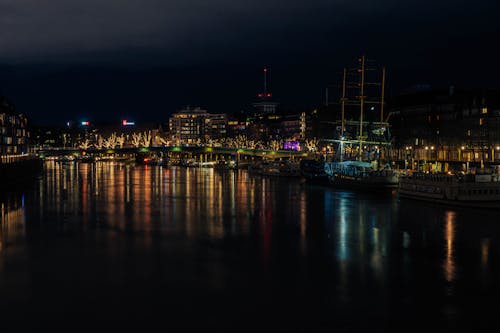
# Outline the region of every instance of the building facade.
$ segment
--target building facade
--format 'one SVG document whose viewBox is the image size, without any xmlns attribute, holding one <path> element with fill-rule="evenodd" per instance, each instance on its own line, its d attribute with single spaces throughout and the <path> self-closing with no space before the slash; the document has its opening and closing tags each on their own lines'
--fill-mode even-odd
<svg viewBox="0 0 500 333">
<path fill-rule="evenodd" d="M 417 92 L 400 96 L 392 101 L 390 108 L 390 120 L 395 147 L 412 159 L 425 160 L 433 160 L 447 162 L 476 162 L 480 164 L 500 161 L 500 91 L 473 91 L 457 90 L 451 88 L 447 90 L 437 90 Z"/>
<path fill-rule="evenodd" d="M 27 117 L 22 114 L 17 113 L 13 105 L 8 102 L 6 98 L 0 97 L 0 155 L 18 155 L 28 153 L 28 138 L 29 140 L 28 122 Z"/>
<path fill-rule="evenodd" d="M 213 114 L 209 113 L 205 110 L 198 107 L 194 108 L 188 107 L 172 115 L 169 119 L 169 130 L 172 141 L 177 144 L 194 144 L 200 142 L 206 142 L 210 140 L 223 138 L 227 136 L 227 132 L 228 122 L 226 114 Z"/>
</svg>

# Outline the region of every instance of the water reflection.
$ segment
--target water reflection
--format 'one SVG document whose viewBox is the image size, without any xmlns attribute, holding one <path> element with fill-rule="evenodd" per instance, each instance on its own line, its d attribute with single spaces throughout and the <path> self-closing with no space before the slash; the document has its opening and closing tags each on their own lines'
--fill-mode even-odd
<svg viewBox="0 0 500 333">
<path fill-rule="evenodd" d="M 0 194 L 0 253 L 12 243 L 21 242 L 25 239 L 25 218 L 24 195 L 21 193 L 9 193 L 8 195 Z"/>
<path fill-rule="evenodd" d="M 49 266 L 51 277 L 62 275 L 92 294 L 94 285 L 105 285 L 105 290 L 125 285 L 139 295 L 180 303 L 191 297 L 206 305 L 198 314 L 212 307 L 207 299 L 222 298 L 232 305 L 249 300 L 247 309 L 259 309 L 259 315 L 283 308 L 287 318 L 303 318 L 307 325 L 321 317 L 346 315 L 355 324 L 361 312 L 384 328 L 383 318 L 409 318 L 417 321 L 431 312 L 447 318 L 447 309 L 466 308 L 467 285 L 481 284 L 483 292 L 478 298 L 488 294 L 500 276 L 493 264 L 499 255 L 497 246 L 500 236 L 500 228 L 496 222 L 499 213 L 453 209 L 400 200 L 390 196 L 367 195 L 307 184 L 297 179 L 267 178 L 250 174 L 244 170 L 232 171 L 186 168 L 167 168 L 114 163 L 68 164 L 48 162 L 42 179 L 23 195 L 8 195 L 0 200 L 3 204 L 0 237 L 3 262 L 13 251 L 9 251 L 29 238 L 33 247 L 27 269 L 21 269 L 27 281 L 50 280 L 40 272 Z M 7 280 L 0 276 L 0 292 L 11 288 Z M 50 265 L 37 264 L 38 257 L 43 257 Z M 45 285 L 40 282 L 39 290 L 45 290 Z"/>
<path fill-rule="evenodd" d="M 445 229 L 446 253 L 443 265 L 444 274 L 446 281 L 451 282 L 455 281 L 456 270 L 454 249 L 455 235 L 455 220 L 456 216 L 454 212 L 450 211 L 447 211 L 445 217 Z"/>
<path fill-rule="evenodd" d="M 273 220 L 277 207 L 276 188 L 276 181 L 263 178 L 251 178 L 246 171 L 230 172 L 219 172 L 212 169 L 166 168 L 111 163 L 79 164 L 65 164 L 48 161 L 43 181 L 40 185 L 38 194 L 39 204 L 45 214 L 54 216 L 56 221 L 68 221 L 77 215 L 84 224 L 91 223 L 117 230 L 148 233 L 157 232 L 169 234 L 183 233 L 188 239 L 196 239 L 206 237 L 216 240 L 229 235 L 244 235 L 250 231 L 252 221 L 258 222 L 263 238 L 263 251 L 267 253 L 270 246 Z M 302 234 L 305 235 L 306 207 L 306 194 L 302 192 L 299 199 L 301 205 L 292 207 L 287 213 L 290 217 L 300 217 Z"/>
<path fill-rule="evenodd" d="M 490 241 L 490 239 L 482 239 L 481 242 L 481 264 L 483 269 L 485 269 L 488 267 L 489 261 Z"/>
</svg>

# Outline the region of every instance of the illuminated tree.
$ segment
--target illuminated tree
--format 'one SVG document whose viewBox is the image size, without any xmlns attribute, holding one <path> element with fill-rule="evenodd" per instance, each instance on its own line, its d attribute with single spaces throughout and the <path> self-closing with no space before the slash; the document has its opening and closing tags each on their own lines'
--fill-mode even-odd
<svg viewBox="0 0 500 333">
<path fill-rule="evenodd" d="M 83 149 L 81 150 L 86 150 L 90 148 L 91 146 L 90 141 L 87 139 L 83 140 L 83 141 L 79 143 L 78 148 Z"/>
<path fill-rule="evenodd" d="M 123 148 L 123 146 L 125 142 L 125 137 L 123 133 L 118 137 L 116 139 L 116 143 L 119 148 Z"/>
<path fill-rule="evenodd" d="M 69 138 L 70 138 L 69 134 L 64 133 L 62 136 L 63 145 L 65 148 L 68 142 L 69 142 Z"/>
<path fill-rule="evenodd" d="M 142 138 L 142 133 L 138 132 L 140 133 L 132 133 L 132 137 L 131 141 L 132 145 L 136 148 L 139 148 L 141 146 Z"/>
<path fill-rule="evenodd" d="M 117 137 L 116 133 L 113 132 L 108 138 L 103 141 L 103 146 L 108 149 L 111 149 L 116 147 L 117 143 Z"/>
<path fill-rule="evenodd" d="M 156 135 L 155 140 L 155 144 L 158 144 L 166 146 L 168 145 L 168 141 L 166 139 L 159 135 Z"/>
<path fill-rule="evenodd" d="M 152 136 L 151 131 L 146 132 L 146 130 L 142 136 L 141 135 L 142 141 L 141 143 L 142 147 L 150 147 L 151 143 Z"/>
<path fill-rule="evenodd" d="M 94 147 L 97 149 L 102 149 L 104 145 L 104 140 L 105 142 L 104 138 L 100 135 L 97 135 L 96 140 L 95 144 L 94 142 Z"/>
<path fill-rule="evenodd" d="M 307 139 L 305 142 L 305 147 L 307 152 L 314 152 L 318 151 L 318 141 L 315 137 L 314 139 Z"/>
<path fill-rule="evenodd" d="M 269 148 L 276 151 L 283 147 L 282 142 L 281 140 L 271 140 L 270 145 L 269 143 Z"/>
</svg>

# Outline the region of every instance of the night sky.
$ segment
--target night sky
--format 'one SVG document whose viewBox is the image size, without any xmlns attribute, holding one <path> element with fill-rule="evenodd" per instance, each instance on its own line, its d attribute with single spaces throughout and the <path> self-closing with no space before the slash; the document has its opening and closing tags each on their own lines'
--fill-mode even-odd
<svg viewBox="0 0 500 333">
<path fill-rule="evenodd" d="M 323 102 L 325 86 L 338 83 L 341 69 L 362 53 L 388 67 L 388 95 L 394 95 L 415 84 L 429 84 L 435 87 L 478 87 L 499 88 L 500 30 L 498 1 L 438 0 L 433 1 L 359 0 L 266 0 L 162 0 L 0 0 L 0 94 L 5 95 L 37 124 L 63 124 L 69 119 L 118 120 L 124 117 L 138 121 L 166 121 L 169 114 L 186 105 L 200 105 L 212 112 L 231 112 L 247 109 L 261 88 L 261 70 L 264 65 L 270 68 L 270 85 L 275 97 L 286 109 L 311 109 Z"/>
</svg>

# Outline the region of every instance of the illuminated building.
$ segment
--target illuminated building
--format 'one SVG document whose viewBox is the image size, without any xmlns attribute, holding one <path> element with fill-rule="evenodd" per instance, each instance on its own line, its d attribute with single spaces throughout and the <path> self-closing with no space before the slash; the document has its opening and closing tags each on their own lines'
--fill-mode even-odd
<svg viewBox="0 0 500 333">
<path fill-rule="evenodd" d="M 227 136 L 227 130 L 228 122 L 226 114 L 208 114 L 205 120 L 205 130 L 204 137 L 206 140 L 223 138 Z"/>
<path fill-rule="evenodd" d="M 392 126 L 392 132 L 397 148 L 410 152 L 413 160 L 431 160 L 447 162 L 476 162 L 480 164 L 500 160 L 500 153 L 496 148 L 500 143 L 500 92 L 483 90 L 479 91 L 458 90 L 451 87 L 449 89 L 433 90 L 422 88 L 394 98 L 390 104 L 390 116 L 389 120 Z"/>
<path fill-rule="evenodd" d="M 286 138 L 303 139 L 310 136 L 311 129 L 310 124 L 311 126 L 310 117 L 304 112 L 298 114 L 293 114 L 283 115 L 281 122 L 281 127 L 282 137 Z"/>
<path fill-rule="evenodd" d="M 4 97 L 0 97 L 0 155 L 15 155 L 27 153 L 29 133 L 27 126 L 27 118 L 22 114 L 17 113 L 13 105 L 8 102 Z"/>
<path fill-rule="evenodd" d="M 188 107 L 172 115 L 169 120 L 169 127 L 172 140 L 178 143 L 191 144 L 196 143 L 199 141 L 222 138 L 227 136 L 227 118 L 226 114 L 210 114 L 205 110 L 198 107 L 194 108 Z"/>
<path fill-rule="evenodd" d="M 246 115 L 242 113 L 238 113 L 240 114 L 233 114 L 228 115 L 228 122 L 227 126 L 228 126 L 227 130 L 229 138 L 230 137 L 235 137 L 239 135 L 243 135 L 246 134 Z"/>
</svg>

